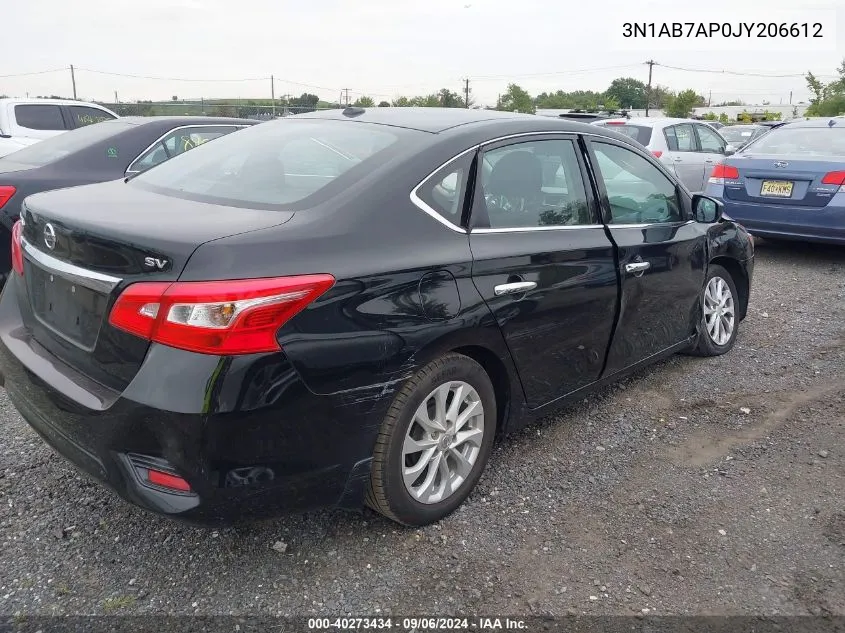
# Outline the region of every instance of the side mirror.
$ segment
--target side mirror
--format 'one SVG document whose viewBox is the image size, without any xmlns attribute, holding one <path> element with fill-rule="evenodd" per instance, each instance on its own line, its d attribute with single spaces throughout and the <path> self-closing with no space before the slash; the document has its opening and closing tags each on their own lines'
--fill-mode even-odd
<svg viewBox="0 0 845 633">
<path fill-rule="evenodd" d="M 721 201 L 699 194 L 692 195 L 692 204 L 693 214 L 696 221 L 702 223 L 711 224 L 719 221 L 723 216 L 724 205 Z"/>
<path fill-rule="evenodd" d="M 738 151 L 738 148 L 730 144 L 727 144 L 723 152 L 725 156 L 730 156 L 734 154 Z"/>
</svg>

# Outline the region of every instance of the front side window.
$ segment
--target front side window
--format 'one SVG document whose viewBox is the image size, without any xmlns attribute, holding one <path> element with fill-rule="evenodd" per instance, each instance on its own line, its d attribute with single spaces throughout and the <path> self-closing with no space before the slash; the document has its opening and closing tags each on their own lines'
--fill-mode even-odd
<svg viewBox="0 0 845 633">
<path fill-rule="evenodd" d="M 75 127 L 81 127 L 92 124 L 114 119 L 115 117 L 102 109 L 85 106 L 68 106 L 74 126 Z"/>
<path fill-rule="evenodd" d="M 127 173 L 136 173 L 144 171 L 163 162 L 169 158 L 185 152 L 209 141 L 239 129 L 234 126 L 210 126 L 205 127 L 177 128 L 165 136 L 152 147 L 138 157 L 127 169 Z"/>
<path fill-rule="evenodd" d="M 696 129 L 698 133 L 701 151 L 708 153 L 716 153 L 720 154 L 724 153 L 725 147 L 725 143 L 723 140 L 717 133 L 703 125 L 697 125 Z"/>
<path fill-rule="evenodd" d="M 481 197 L 479 201 L 479 221 L 474 221 L 474 225 L 482 227 L 489 221 L 489 228 L 525 228 L 586 225 L 593 223 L 574 143 L 569 139 L 524 142 L 493 149 L 484 154 L 481 166 Z"/>
<path fill-rule="evenodd" d="M 614 145 L 594 141 L 592 145 L 598 164 L 598 169 L 606 190 L 611 214 L 609 224 L 634 224 L 676 222 L 683 220 L 675 184 L 646 158 L 630 150 Z"/>
<path fill-rule="evenodd" d="M 401 151 L 400 137 L 407 140 L 419 137 L 423 132 L 345 121 L 304 119 L 300 120 L 286 119 L 252 126 L 234 134 L 226 134 L 212 143 L 207 142 L 190 151 L 185 151 L 132 179 L 129 185 L 150 189 L 171 196 L 236 207 L 287 209 L 307 208 L 344 190 L 387 163 Z"/>
<path fill-rule="evenodd" d="M 679 124 L 664 129 L 664 133 L 669 151 L 691 152 L 696 151 L 696 147 L 693 132 L 692 125 L 688 124 Z"/>
<path fill-rule="evenodd" d="M 25 105 L 16 105 L 14 109 L 17 124 L 22 127 L 35 130 L 48 130 L 53 131 L 66 129 L 59 105 L 41 104 L 27 104 Z"/>
</svg>

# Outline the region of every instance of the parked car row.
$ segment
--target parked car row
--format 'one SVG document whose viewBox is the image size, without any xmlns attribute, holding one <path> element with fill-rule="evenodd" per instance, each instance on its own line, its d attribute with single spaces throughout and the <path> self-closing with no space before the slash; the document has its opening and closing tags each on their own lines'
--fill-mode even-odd
<svg viewBox="0 0 845 633">
<path fill-rule="evenodd" d="M 748 308 L 754 264 L 754 243 L 741 225 L 722 215 L 723 203 L 700 193 L 705 167 L 692 165 L 691 154 L 724 158 L 725 142 L 711 127 L 670 121 L 600 125 L 485 110 L 412 108 L 349 109 L 293 116 L 259 125 L 216 119 L 185 130 L 185 121 L 120 119 L 73 132 L 4 158 L 9 221 L 12 271 L 0 295 L 0 379 L 23 418 L 68 460 L 136 505 L 174 518 L 203 523 L 223 523 L 320 506 L 373 509 L 402 524 L 424 526 L 454 511 L 472 491 L 492 453 L 493 438 L 675 352 L 713 357 L 731 350 Z"/>
</svg>

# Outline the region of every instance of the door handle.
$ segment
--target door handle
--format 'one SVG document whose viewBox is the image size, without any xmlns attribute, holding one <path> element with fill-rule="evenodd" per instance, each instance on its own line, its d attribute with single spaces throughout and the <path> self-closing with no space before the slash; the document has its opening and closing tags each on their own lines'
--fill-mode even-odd
<svg viewBox="0 0 845 633">
<path fill-rule="evenodd" d="M 650 262 L 635 262 L 633 263 L 629 263 L 625 265 L 625 269 L 626 273 L 633 274 L 638 276 L 643 274 L 647 270 L 651 267 Z"/>
<path fill-rule="evenodd" d="M 682 162 L 682 158 L 676 157 L 672 159 L 676 162 Z"/>
<path fill-rule="evenodd" d="M 715 162 L 713 159 L 705 159 L 705 162 L 711 164 Z"/>
<path fill-rule="evenodd" d="M 497 296 L 501 296 L 513 294 L 522 294 L 536 288 L 538 284 L 535 282 L 515 282 L 494 286 L 494 294 Z"/>
</svg>

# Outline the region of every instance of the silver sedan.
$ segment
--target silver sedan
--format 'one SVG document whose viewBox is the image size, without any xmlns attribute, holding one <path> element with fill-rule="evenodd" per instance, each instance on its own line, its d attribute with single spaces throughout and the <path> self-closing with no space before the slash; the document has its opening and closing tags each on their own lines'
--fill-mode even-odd
<svg viewBox="0 0 845 633">
<path fill-rule="evenodd" d="M 633 119 L 609 119 L 597 121 L 591 124 L 614 130 L 629 136 L 643 145 L 679 179 L 692 192 L 698 192 L 703 190 L 714 166 L 726 156 L 735 152 L 735 148 L 713 128 L 703 122 L 688 119 L 670 118 L 635 118 Z"/>
</svg>

